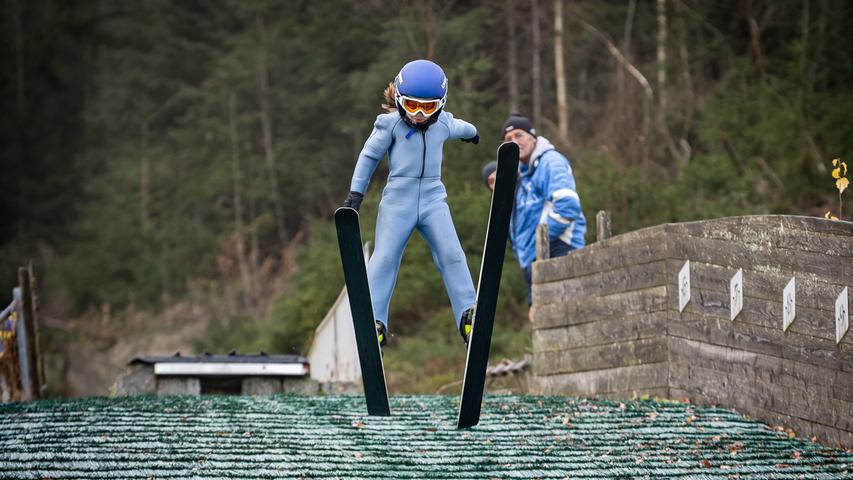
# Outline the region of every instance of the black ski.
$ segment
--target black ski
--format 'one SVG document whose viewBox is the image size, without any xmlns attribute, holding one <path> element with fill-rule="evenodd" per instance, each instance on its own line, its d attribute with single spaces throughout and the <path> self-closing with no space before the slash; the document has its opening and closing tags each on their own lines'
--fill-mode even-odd
<svg viewBox="0 0 853 480">
<path fill-rule="evenodd" d="M 518 145 L 510 141 L 499 146 L 497 172 L 478 284 L 476 309 L 468 349 L 458 421 L 458 428 L 465 428 L 476 425 L 479 421 L 495 313 L 510 221 L 514 201 L 519 155 Z"/>
<path fill-rule="evenodd" d="M 335 220 L 346 286 L 353 319 L 368 415 L 390 416 L 390 409 L 381 352 L 377 337 L 361 238 L 358 213 L 353 208 L 343 207 L 335 210 Z"/>
</svg>

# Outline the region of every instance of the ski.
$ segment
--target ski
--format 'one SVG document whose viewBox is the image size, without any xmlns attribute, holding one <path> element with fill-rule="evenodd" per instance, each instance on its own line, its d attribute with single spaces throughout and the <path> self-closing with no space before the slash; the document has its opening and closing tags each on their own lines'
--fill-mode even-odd
<svg viewBox="0 0 853 480">
<path fill-rule="evenodd" d="M 477 292 L 477 300 L 473 328 L 470 334 L 458 422 L 458 428 L 466 428 L 476 425 L 479 421 L 495 313 L 510 221 L 514 200 L 519 154 L 518 144 L 507 142 L 501 145 L 498 150 L 498 164 L 494 191 L 491 204 L 484 251 L 481 263 Z"/>
<path fill-rule="evenodd" d="M 344 206 L 335 211 L 335 221 L 345 280 L 353 321 L 368 415 L 390 416 L 390 409 L 380 346 L 378 342 L 360 231 L 358 211 Z"/>
</svg>

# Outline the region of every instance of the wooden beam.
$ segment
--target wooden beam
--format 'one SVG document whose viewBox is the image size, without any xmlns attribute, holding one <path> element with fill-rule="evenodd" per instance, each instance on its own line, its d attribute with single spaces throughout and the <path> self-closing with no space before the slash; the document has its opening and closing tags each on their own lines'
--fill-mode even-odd
<svg viewBox="0 0 853 480">
<path fill-rule="evenodd" d="M 661 336 L 654 338 L 646 338 L 589 347 L 583 347 L 557 351 L 534 352 L 534 374 L 539 375 L 548 375 L 558 373 L 571 373 L 653 363 L 666 362 L 668 358 L 667 343 L 665 336 Z"/>
<path fill-rule="evenodd" d="M 631 398 L 634 392 L 639 392 L 649 389 L 666 389 L 668 384 L 667 362 L 662 362 L 598 370 L 542 376 L 537 377 L 538 389 L 544 394 L 577 395 L 577 396 L 606 395 L 614 394 L 623 398 Z"/>
<path fill-rule="evenodd" d="M 622 293 L 600 297 L 589 297 L 557 303 L 546 304 L 537 306 L 533 327 L 534 329 L 573 325 L 601 320 L 607 318 L 623 318 L 630 315 L 643 314 L 659 311 L 663 311 L 667 309 L 668 300 L 666 286 L 659 287 Z"/>
</svg>

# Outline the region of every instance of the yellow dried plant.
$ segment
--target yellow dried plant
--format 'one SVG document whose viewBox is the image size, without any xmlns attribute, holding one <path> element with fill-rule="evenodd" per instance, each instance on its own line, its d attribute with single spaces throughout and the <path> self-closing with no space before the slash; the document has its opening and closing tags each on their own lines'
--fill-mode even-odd
<svg viewBox="0 0 853 480">
<path fill-rule="evenodd" d="M 838 216 L 832 215 L 831 211 L 827 211 L 824 216 L 825 218 L 835 220 L 843 219 L 842 212 L 843 205 L 842 196 L 843 193 L 849 185 L 849 181 L 846 177 L 847 173 L 847 164 L 839 159 L 833 159 L 832 162 L 833 166 L 832 175 L 835 180 L 836 187 L 839 192 L 839 205 Z"/>
</svg>

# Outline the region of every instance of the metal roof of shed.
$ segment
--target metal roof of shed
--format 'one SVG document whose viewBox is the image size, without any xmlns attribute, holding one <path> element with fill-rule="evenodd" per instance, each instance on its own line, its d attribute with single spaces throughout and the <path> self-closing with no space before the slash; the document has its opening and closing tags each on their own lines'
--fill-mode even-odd
<svg viewBox="0 0 853 480">
<path fill-rule="evenodd" d="M 853 454 L 798 439 L 722 408 L 702 408 L 682 403 L 594 401 L 559 397 L 487 396 L 480 425 L 464 431 L 454 428 L 459 399 L 449 396 L 392 396 L 392 417 L 367 417 L 362 397 L 321 396 L 313 397 L 285 396 L 259 397 L 204 396 L 200 397 L 134 397 L 36 401 L 0 406 L 0 478 L 150 478 L 154 479 L 369 478 L 482 478 L 666 478 L 725 479 L 744 478 L 797 479 L 852 478 Z"/>
<path fill-rule="evenodd" d="M 256 354 L 240 354 L 233 352 L 226 354 L 214 354 L 206 353 L 190 356 L 183 356 L 178 352 L 171 356 L 144 356 L 133 358 L 127 365 L 145 364 L 152 365 L 159 363 L 297 363 L 308 364 L 307 358 L 303 356 L 293 355 L 270 355 L 263 352 Z"/>
</svg>

